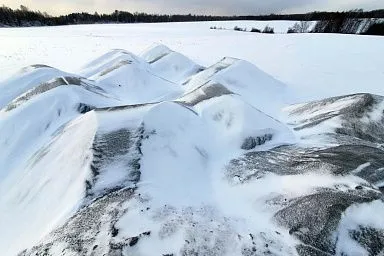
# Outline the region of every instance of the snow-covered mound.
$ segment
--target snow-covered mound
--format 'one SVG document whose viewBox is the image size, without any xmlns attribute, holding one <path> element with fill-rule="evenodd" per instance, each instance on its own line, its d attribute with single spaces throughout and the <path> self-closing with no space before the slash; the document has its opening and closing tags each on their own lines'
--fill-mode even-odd
<svg viewBox="0 0 384 256">
<path fill-rule="evenodd" d="M 337 138 L 341 139 L 347 136 L 358 139 L 378 143 L 384 143 L 384 97 L 382 96 L 367 94 L 357 94 L 351 95 L 336 97 L 318 101 L 290 106 L 285 109 L 289 116 L 288 118 L 289 122 L 299 134 L 305 138 L 311 135 L 323 134 L 325 133 L 334 134 L 338 134 Z"/>
<path fill-rule="evenodd" d="M 284 105 L 292 102 L 292 96 L 287 86 L 267 74 L 248 62 L 241 60 L 226 57 L 217 63 L 198 73 L 190 77 L 183 82 L 184 87 L 188 91 L 194 90 L 208 83 L 221 84 L 229 90 L 241 96 L 243 100 L 272 116 L 276 117 Z"/>
<path fill-rule="evenodd" d="M 286 107 L 289 125 L 279 121 L 280 109 L 293 100 L 287 86 L 245 61 L 226 58 L 208 68 L 203 68 L 184 56 L 161 45 L 155 45 L 139 57 L 124 50 L 114 50 L 91 62 L 77 75 L 42 66 L 31 67 L 0 85 L 8 93 L 0 96 L 0 147 L 0 251 L 4 255 L 186 255 L 378 255 L 384 252 L 384 230 L 381 220 L 384 210 L 382 190 L 384 186 L 383 137 L 383 97 L 366 94 L 354 95 Z"/>
<path fill-rule="evenodd" d="M 50 67 L 43 65 L 32 65 L 34 66 L 27 67 L 22 70 L 14 77 L 6 80 L 0 83 L 0 88 L 1 92 L 0 97 L 0 108 L 2 108 L 12 100 L 23 93 L 27 90 L 36 86 L 41 83 L 56 77 L 68 75 L 66 73 Z"/>
<path fill-rule="evenodd" d="M 169 78 L 172 82 L 177 83 L 181 82 L 190 76 L 203 70 L 204 68 L 198 65 L 189 59 L 185 56 L 177 52 L 172 51 L 167 46 L 161 45 L 156 44 L 151 47 L 141 54 L 141 57 L 150 64 L 155 73 L 163 77 Z"/>
<path fill-rule="evenodd" d="M 95 80 L 98 85 L 116 98 L 120 99 L 123 104 L 134 104 L 156 100 L 165 100 L 174 98 L 183 93 L 182 90 L 173 82 L 156 74 L 156 70 L 151 67 L 146 61 L 133 54 L 123 50 L 115 50 L 106 54 L 88 64 L 82 72 L 82 74 L 91 80 Z"/>
</svg>

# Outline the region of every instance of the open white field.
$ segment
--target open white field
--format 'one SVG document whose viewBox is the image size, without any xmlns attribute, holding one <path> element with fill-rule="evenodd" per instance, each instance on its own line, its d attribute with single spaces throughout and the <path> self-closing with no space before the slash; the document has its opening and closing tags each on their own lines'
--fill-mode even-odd
<svg viewBox="0 0 384 256">
<path fill-rule="evenodd" d="M 261 22 L 257 21 L 229 21 L 224 22 L 175 23 L 155 24 L 94 25 L 30 28 L 5 28 L 0 30 L 0 80 L 2 80 L 22 67 L 38 63 L 49 65 L 70 72 L 76 72 L 84 65 L 95 57 L 105 53 L 112 49 L 126 49 L 138 55 L 154 43 L 162 43 L 177 51 L 182 53 L 201 65 L 206 66 L 212 65 L 225 56 L 243 59 L 252 63 L 262 70 L 291 87 L 299 90 L 299 94 L 304 94 L 306 99 L 317 99 L 330 96 L 361 92 L 367 92 L 379 94 L 383 93 L 384 70 L 382 57 L 384 53 L 384 37 L 326 34 L 280 34 L 270 35 L 223 30 L 209 30 L 211 26 L 230 28 L 235 26 L 263 28 L 267 25 L 274 27 L 276 32 L 285 32 L 295 22 L 287 21 Z"/>
</svg>

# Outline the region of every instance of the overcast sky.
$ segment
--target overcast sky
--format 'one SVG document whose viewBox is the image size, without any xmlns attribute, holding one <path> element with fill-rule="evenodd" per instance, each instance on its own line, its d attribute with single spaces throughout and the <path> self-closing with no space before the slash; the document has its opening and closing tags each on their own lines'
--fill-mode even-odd
<svg viewBox="0 0 384 256">
<path fill-rule="evenodd" d="M 102 13 L 109 13 L 115 10 L 138 11 L 142 11 L 150 13 L 161 13 L 172 14 L 176 13 L 185 14 L 189 13 L 198 14 L 229 15 L 258 14 L 281 13 L 308 12 L 318 10 L 348 10 L 358 8 L 362 8 L 366 10 L 377 9 L 384 9 L 384 0 L 0 0 L 0 3 L 13 8 L 17 8 L 22 4 L 32 9 L 36 10 L 45 11 L 53 15 L 84 11 L 92 13 L 96 11 Z"/>
</svg>

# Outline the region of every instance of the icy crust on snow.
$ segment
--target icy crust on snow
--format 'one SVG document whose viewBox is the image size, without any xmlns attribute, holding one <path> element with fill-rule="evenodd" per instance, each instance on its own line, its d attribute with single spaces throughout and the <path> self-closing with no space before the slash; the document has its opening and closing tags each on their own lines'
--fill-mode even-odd
<svg viewBox="0 0 384 256">
<path fill-rule="evenodd" d="M 89 63 L 78 76 L 40 65 L 29 67 L 0 86 L 8 93 L 0 96 L 0 131 L 1 135 L 0 172 L 0 248 L 3 255 L 149 255 L 218 255 L 378 255 L 384 251 L 384 231 L 379 218 L 384 214 L 383 203 L 383 97 L 367 94 L 351 95 L 291 106 L 285 109 L 287 116 L 282 123 L 280 109 L 294 100 L 287 86 L 247 62 L 228 57 L 205 69 L 184 56 L 162 45 L 154 45 L 139 56 L 123 50 L 114 50 Z"/>
</svg>

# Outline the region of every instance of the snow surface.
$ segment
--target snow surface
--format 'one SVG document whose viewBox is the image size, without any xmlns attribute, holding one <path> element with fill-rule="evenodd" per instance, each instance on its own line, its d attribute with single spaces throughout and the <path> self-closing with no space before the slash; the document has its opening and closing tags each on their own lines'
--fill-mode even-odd
<svg viewBox="0 0 384 256">
<path fill-rule="evenodd" d="M 349 207 L 343 215 L 338 228 L 338 235 L 339 239 L 337 243 L 337 249 L 338 253 L 344 252 L 350 255 L 370 255 L 370 253 L 364 248 L 351 239 L 350 234 L 351 230 L 356 229 L 360 227 L 364 227 L 377 228 L 383 230 L 384 227 L 381 214 L 384 210 L 384 204 L 381 200 L 377 200 L 370 203 L 360 205 L 356 205 Z M 368 214 L 370 217 L 366 218 Z"/>
<path fill-rule="evenodd" d="M 42 236 L 47 235 L 55 227 L 76 210 L 79 205 L 84 194 L 84 181 L 88 173 L 89 164 L 91 157 L 90 147 L 95 133 L 94 114 L 90 114 L 74 121 L 65 127 L 62 133 L 44 146 L 38 154 L 34 157 L 24 166 L 14 169 L 4 177 L 4 172 L 2 176 L 0 190 L 2 196 L 0 200 L 0 225 L 5 232 L 1 232 L 0 237 L 2 251 L 3 255 L 13 255 L 24 247 L 28 247 L 40 240 Z M 73 138 L 81 138 L 81 140 L 73 140 Z"/>
<path fill-rule="evenodd" d="M 10 93 L 4 97 L 4 107 L 1 111 L 0 131 L 8 136 L 1 136 L 3 152 L 0 159 L 3 167 L 1 174 L 1 203 L 3 227 L 11 229 L 1 241 L 0 248 L 7 248 L 6 254 L 11 254 L 34 245 L 50 231 L 65 220 L 84 200 L 88 195 L 97 195 L 124 182 L 129 186 L 134 186 L 124 170 L 131 162 L 124 160 L 134 158 L 135 154 L 129 151 L 118 151 L 104 160 L 95 160 L 98 146 L 102 147 L 106 142 L 102 137 L 122 131 L 128 131 L 127 136 L 134 136 L 142 125 L 149 132 L 140 147 L 140 169 L 141 173 L 138 192 L 151 198 L 153 208 L 169 205 L 180 208 L 214 204 L 221 201 L 215 198 L 216 181 L 220 179 L 222 166 L 233 157 L 243 153 L 242 144 L 247 137 L 270 137 L 258 150 L 264 150 L 279 145 L 293 142 L 294 137 L 287 127 L 257 108 L 277 114 L 276 109 L 284 103 L 280 101 L 275 105 L 267 104 L 265 97 L 274 95 L 285 86 L 249 63 L 233 59 L 226 59 L 215 65 L 226 65 L 216 77 L 203 75 L 213 68 L 204 69 L 179 53 L 174 53 L 163 46 L 156 46 L 143 55 L 148 61 L 123 50 L 114 50 L 93 61 L 83 69 L 81 77 L 41 67 L 4 82 L 5 91 L 9 88 Z M 200 101 L 195 89 L 202 90 L 200 82 L 208 87 L 210 83 L 218 84 L 230 94 L 224 95 L 214 94 Z M 92 172 L 88 167 L 98 161 L 106 161 L 98 170 Z M 82 114 L 79 103 L 99 110 Z M 178 65 L 183 69 L 182 76 L 166 63 Z M 169 54 L 162 58 L 155 57 L 159 48 Z M 259 89 L 261 94 L 251 98 L 246 88 L 252 93 Z M 185 102 L 186 97 L 197 103 L 193 106 Z M 91 190 L 84 191 L 86 183 L 93 186 Z M 29 118 L 35 113 L 40 113 L 33 121 Z M 38 76 L 44 70 L 48 74 Z M 21 232 L 31 227 L 30 232 Z M 158 65 L 154 65 L 159 61 L 166 61 Z M 254 87 L 254 81 L 258 81 L 258 85 Z M 197 84 L 195 76 L 199 76 Z M 16 181 L 20 186 L 14 186 Z"/>
<path fill-rule="evenodd" d="M 55 28 L 1 29 L 0 34 L 8 33 L 0 46 L 8 46 L 5 57 L 0 57 L 3 80 L 0 85 L 0 234 L 0 250 L 3 255 L 14 255 L 24 250 L 25 255 L 33 255 L 37 252 L 48 252 L 54 255 L 76 255 L 75 247 L 87 255 L 110 253 L 114 245 L 121 255 L 269 255 L 299 255 L 299 245 L 317 249 L 327 254 L 367 254 L 367 249 L 349 236 L 350 231 L 365 226 L 380 233 L 384 228 L 379 222 L 384 210 L 381 199 L 382 170 L 383 97 L 361 94 L 287 106 L 293 103 L 360 91 L 363 76 L 365 80 L 364 92 L 383 94 L 380 84 L 383 75 L 376 66 L 379 62 L 378 51 L 383 51 L 381 39 L 374 37 L 331 35 L 265 35 L 224 30 L 214 31 L 208 29 L 213 23 L 228 26 L 239 24 L 265 26 L 266 22 L 202 22 L 195 23 L 72 26 Z M 337 169 L 339 162 L 320 158 L 340 155 L 316 151 L 319 146 L 331 150 L 335 146 L 367 146 L 375 152 L 351 167 L 346 162 L 341 171 Z M 355 118 L 365 131 L 375 132 L 370 139 L 361 138 L 360 131 L 342 134 L 338 129 L 351 126 L 356 129 Z M 38 61 L 70 72 L 39 65 L 25 68 L 10 78 L 5 78 L 14 68 Z M 310 140 L 304 137 L 318 134 L 328 139 L 332 136 L 347 137 L 328 146 L 316 137 Z M 350 121 L 345 112 L 366 98 L 373 101 L 359 109 Z M 278 21 L 268 23 L 282 32 L 293 22 Z M 306 237 L 318 229 L 325 229 L 312 241 Z M 304 223 L 317 217 L 326 216 L 324 222 Z M 312 195 L 322 197 L 323 202 L 310 203 Z M 14 38 L 27 38 L 30 48 L 23 48 L 24 43 Z M 245 172 L 234 175 L 230 171 L 230 166 Z M 309 162 L 297 172 L 290 170 Z M 292 206 L 294 214 L 285 214 Z M 100 56 L 87 64 L 85 60 Z M 328 248 L 315 243 L 331 244 Z M 290 226 L 299 222 L 303 227 Z M 77 217 L 83 222 L 75 225 Z M 131 243 L 136 236 L 137 245 Z"/>
<path fill-rule="evenodd" d="M 180 52 L 187 56 L 199 65 L 206 66 L 214 64 L 225 56 L 237 58 L 247 61 L 296 90 L 301 97 L 298 102 L 302 101 L 363 92 L 383 95 L 383 90 L 381 82 L 384 78 L 384 72 L 380 69 L 384 52 L 384 37 L 328 34 L 284 34 L 268 35 L 256 33 L 249 33 L 226 30 L 210 30 L 211 26 L 231 28 L 235 26 L 264 28 L 268 24 L 278 32 L 285 32 L 295 21 L 273 21 L 269 22 L 253 21 L 225 21 L 217 22 L 175 23 L 152 24 L 89 25 L 31 28 L 1 28 L 0 33 L 0 81 L 5 79 L 23 67 L 37 63 L 46 64 L 73 73 L 78 73 L 87 62 L 96 56 L 100 56 L 113 49 L 127 49 L 139 55 L 155 42 L 166 45 L 176 52 Z"/>
</svg>

